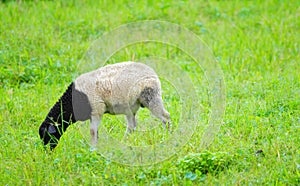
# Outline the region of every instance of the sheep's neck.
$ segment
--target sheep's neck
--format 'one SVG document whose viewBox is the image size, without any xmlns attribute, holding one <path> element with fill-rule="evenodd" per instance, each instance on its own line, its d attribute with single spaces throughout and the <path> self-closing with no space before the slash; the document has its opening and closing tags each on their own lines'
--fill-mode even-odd
<svg viewBox="0 0 300 186">
<path fill-rule="evenodd" d="M 75 123 L 76 121 L 75 117 L 74 116 L 72 102 L 72 91 L 73 83 L 71 83 L 68 88 L 58 101 L 57 101 L 48 114 L 45 120 L 48 124 L 51 124 L 62 125 L 64 130 L 72 123 Z"/>
</svg>

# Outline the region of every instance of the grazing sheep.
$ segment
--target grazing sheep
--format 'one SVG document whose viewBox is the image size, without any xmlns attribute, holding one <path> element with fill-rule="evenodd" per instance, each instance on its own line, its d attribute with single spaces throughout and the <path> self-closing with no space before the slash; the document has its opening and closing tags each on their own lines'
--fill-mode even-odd
<svg viewBox="0 0 300 186">
<path fill-rule="evenodd" d="M 70 84 L 66 91 L 51 109 L 46 118 L 39 128 L 39 134 L 45 145 L 50 142 L 50 148 L 52 149 L 56 147 L 58 141 L 69 125 L 78 121 L 84 121 L 90 119 L 90 123 L 91 145 L 97 145 L 98 125 L 101 121 L 102 116 L 106 113 L 113 114 L 122 114 L 126 115 L 127 123 L 127 132 L 133 131 L 136 127 L 136 114 L 140 106 L 148 108 L 155 116 L 162 120 L 164 128 L 168 122 L 168 130 L 170 125 L 170 115 L 164 108 L 161 95 L 161 87 L 159 79 L 154 70 L 144 64 L 133 62 L 124 62 L 105 66 L 94 71 L 83 74 Z"/>
</svg>

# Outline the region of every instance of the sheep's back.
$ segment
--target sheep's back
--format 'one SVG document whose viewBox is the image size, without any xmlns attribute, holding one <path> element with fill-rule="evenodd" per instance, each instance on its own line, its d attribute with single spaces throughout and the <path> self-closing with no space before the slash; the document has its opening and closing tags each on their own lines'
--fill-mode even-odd
<svg viewBox="0 0 300 186">
<path fill-rule="evenodd" d="M 145 87 L 160 87 L 160 83 L 158 77 L 152 68 L 140 63 L 132 62 L 126 62 L 124 63 L 119 63 L 114 65 L 110 65 L 103 68 L 99 74 L 96 84 L 97 84 L 97 88 L 100 92 L 101 97 L 107 102 L 130 102 L 134 101 Z"/>
<path fill-rule="evenodd" d="M 81 91 L 86 92 L 92 106 L 97 107 L 97 102 L 103 102 L 109 107 L 121 106 L 133 105 L 143 90 L 147 87 L 156 88 L 160 94 L 160 82 L 154 70 L 146 65 L 140 63 L 134 62 L 122 62 L 124 63 L 119 63 L 105 66 L 95 71 L 90 72 L 82 75 L 76 79 L 76 83 L 80 85 Z"/>
</svg>

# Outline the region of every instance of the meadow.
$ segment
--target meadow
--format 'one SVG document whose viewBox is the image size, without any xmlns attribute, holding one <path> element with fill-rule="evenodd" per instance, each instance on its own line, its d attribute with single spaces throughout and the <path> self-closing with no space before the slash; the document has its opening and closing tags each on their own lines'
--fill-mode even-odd
<svg viewBox="0 0 300 186">
<path fill-rule="evenodd" d="M 79 1 L 0 1 L 0 170 L 0 185 L 234 185 L 300 185 L 300 18 L 300 2 L 295 0 L 286 1 L 276 0 L 254 1 L 207 1 L 203 0 L 199 1 Z M 189 57 L 175 47 L 154 43 L 139 43 L 119 51 L 109 59 L 107 63 L 132 60 L 142 61 L 156 56 L 158 60 L 172 61 L 189 76 L 197 94 L 196 100 L 188 99 L 188 107 L 184 107 L 177 90 L 168 79 L 162 79 L 163 98 L 170 113 L 176 129 L 183 113 L 205 125 L 195 127 L 192 137 L 176 153 L 166 148 L 164 154 L 172 153 L 170 157 L 160 162 L 145 166 L 132 166 L 120 163 L 91 150 L 89 143 L 88 123 L 77 123 L 71 126 L 62 138 L 56 149 L 52 152 L 44 148 L 38 134 L 38 128 L 51 108 L 70 84 L 83 71 L 78 66 L 94 41 L 121 25 L 145 20 L 161 20 L 181 25 L 199 36 L 211 50 L 224 75 L 226 106 L 221 128 L 215 135 L 211 144 L 203 149 L 201 145 L 203 130 L 210 117 L 212 100 L 206 88 L 210 82 L 206 80 L 203 70 Z M 125 128 L 123 117 L 105 115 L 102 127 L 113 138 L 125 144 L 137 145 L 151 145 L 154 138 L 158 144 L 161 140 L 172 138 L 159 125 L 159 121 L 152 118 L 150 113 L 145 108 L 139 111 L 139 130 L 127 139 L 123 139 Z M 149 127 L 155 128 L 149 132 L 143 132 Z M 172 76 L 181 76 L 179 71 Z M 95 70 L 101 66 L 92 66 Z"/>
</svg>

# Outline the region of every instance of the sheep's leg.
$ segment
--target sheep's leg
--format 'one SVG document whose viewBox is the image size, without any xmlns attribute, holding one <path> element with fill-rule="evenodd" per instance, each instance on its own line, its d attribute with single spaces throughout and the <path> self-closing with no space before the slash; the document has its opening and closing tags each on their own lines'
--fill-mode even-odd
<svg viewBox="0 0 300 186">
<path fill-rule="evenodd" d="M 128 114 L 126 115 L 127 123 L 127 129 L 126 133 L 130 133 L 133 132 L 136 128 L 136 120 L 135 113 L 131 113 L 133 114 Z"/>
<path fill-rule="evenodd" d="M 169 132 L 170 130 L 170 124 L 171 126 L 170 120 L 170 116 L 169 112 L 164 109 L 162 109 L 160 113 L 158 113 L 151 111 L 155 116 L 162 120 L 162 122 L 164 129 L 166 129 L 166 125 Z"/>
<path fill-rule="evenodd" d="M 94 146 L 96 146 L 98 141 L 98 125 L 100 124 L 101 120 L 102 117 L 100 116 L 93 116 L 91 117 L 90 126 L 91 141 L 91 145 Z"/>
<path fill-rule="evenodd" d="M 169 112 L 165 109 L 161 98 L 156 98 L 158 99 L 153 99 L 149 104 L 148 108 L 151 112 L 153 115 L 162 120 L 163 126 L 165 129 L 167 124 L 168 131 L 170 131 L 170 116 Z"/>
<path fill-rule="evenodd" d="M 133 116 L 133 122 L 134 130 L 136 130 L 137 125 L 136 116 L 136 112 Z"/>
<path fill-rule="evenodd" d="M 150 110 L 152 114 L 162 120 L 163 126 L 165 129 L 166 127 L 166 123 L 169 131 L 170 131 L 170 115 L 168 111 L 164 108 L 163 102 L 161 97 L 160 94 L 159 88 L 150 88 L 148 87 L 143 90 L 139 98 L 139 102 L 140 102 L 142 107 L 146 107 Z"/>
</svg>

